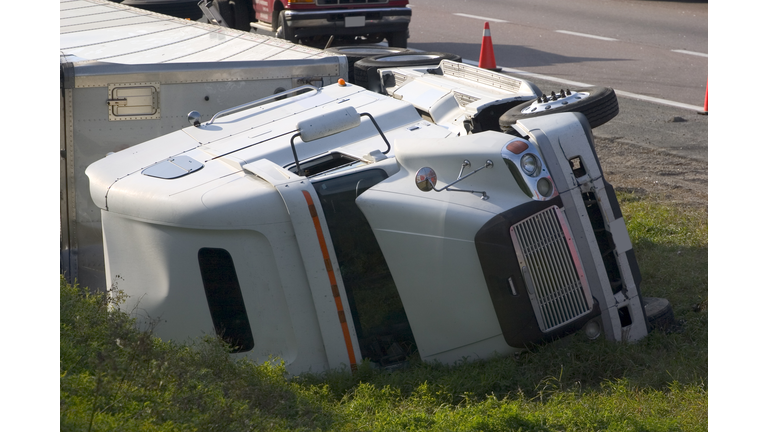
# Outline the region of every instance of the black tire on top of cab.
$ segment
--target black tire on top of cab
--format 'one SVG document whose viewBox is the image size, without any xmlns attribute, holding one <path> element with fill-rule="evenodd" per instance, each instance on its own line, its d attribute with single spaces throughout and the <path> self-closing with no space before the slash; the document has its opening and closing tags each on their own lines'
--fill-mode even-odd
<svg viewBox="0 0 768 432">
<path fill-rule="evenodd" d="M 578 112 L 584 114 L 593 129 L 607 122 L 618 115 L 619 111 L 618 99 L 613 89 L 604 87 L 591 87 L 571 90 L 574 93 L 588 93 L 587 97 L 572 102 L 566 105 L 554 105 L 549 109 L 542 109 L 531 112 L 523 110 L 535 104 L 546 106 L 546 103 L 538 103 L 535 99 L 513 107 L 499 118 L 499 126 L 503 132 L 508 132 L 518 120 L 542 116 L 554 113 L 569 112 Z"/>
<path fill-rule="evenodd" d="M 449 60 L 457 62 L 461 62 L 462 58 L 455 54 L 439 52 L 409 52 L 407 53 L 399 53 L 374 56 L 365 58 L 356 62 L 354 69 L 354 78 L 355 84 L 377 92 L 381 91 L 381 84 L 378 75 L 378 70 L 382 68 L 390 68 L 438 65 L 443 60 Z"/>
<path fill-rule="evenodd" d="M 406 48 L 390 47 L 386 47 L 379 45 L 352 45 L 348 46 L 329 47 L 324 51 L 339 55 L 343 55 L 347 57 L 348 67 L 348 77 L 347 81 L 354 84 L 354 66 L 358 61 L 368 57 L 382 55 L 400 53 L 409 53 L 414 51 L 409 50 Z"/>
</svg>

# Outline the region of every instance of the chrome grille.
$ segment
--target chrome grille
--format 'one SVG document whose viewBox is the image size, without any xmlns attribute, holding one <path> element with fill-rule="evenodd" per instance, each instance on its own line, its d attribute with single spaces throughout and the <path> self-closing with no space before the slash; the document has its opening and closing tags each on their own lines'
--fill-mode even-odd
<svg viewBox="0 0 768 432">
<path fill-rule="evenodd" d="M 566 220 L 558 207 L 554 206 L 510 227 L 510 232 L 525 283 L 541 331 L 548 331 L 570 322 L 588 313 L 592 307 L 592 297 L 587 286 L 582 265 L 580 261 Z"/>
</svg>

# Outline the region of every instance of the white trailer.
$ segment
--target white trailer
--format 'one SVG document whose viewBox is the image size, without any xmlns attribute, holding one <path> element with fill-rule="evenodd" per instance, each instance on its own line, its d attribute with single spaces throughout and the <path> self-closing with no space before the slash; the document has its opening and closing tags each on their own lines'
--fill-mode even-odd
<svg viewBox="0 0 768 432">
<path fill-rule="evenodd" d="M 61 272 L 69 278 L 93 289 L 105 289 L 105 284 L 100 212 L 90 198 L 84 170 L 90 164 L 108 154 L 180 129 L 187 125 L 188 106 L 194 106 L 205 121 L 218 111 L 305 84 L 325 85 L 346 77 L 348 68 L 345 57 L 298 45 L 282 40 L 212 25 L 170 17 L 102 0 L 60 0 L 60 155 Z"/>
<path fill-rule="evenodd" d="M 387 84 L 387 95 L 342 82 L 320 88 L 304 87 L 298 95 L 279 101 L 256 101 L 250 107 L 203 122 L 192 116 L 192 126 L 108 156 L 87 167 L 92 197 L 101 212 L 108 277 L 130 296 L 125 308 L 141 312 L 137 318 L 159 323 L 154 332 L 161 338 L 183 340 L 213 331 L 232 344 L 234 353 L 260 361 L 279 355 L 290 373 L 354 367 L 366 358 L 385 368 L 399 364 L 409 355 L 447 363 L 509 353 L 581 330 L 588 336 L 618 341 L 637 341 L 647 334 L 638 266 L 614 191 L 602 174 L 586 115 L 554 109 L 552 114 L 518 120 L 508 133 L 467 129 L 464 122 L 483 115 L 479 107 L 493 107 L 496 74 L 474 68 L 463 75 L 488 78 L 451 87 L 447 82 L 461 82 L 458 64 L 444 60 L 440 65 Z M 421 100 L 420 105 L 410 102 L 408 94 Z M 416 91 L 420 79 L 425 92 Z"/>
</svg>

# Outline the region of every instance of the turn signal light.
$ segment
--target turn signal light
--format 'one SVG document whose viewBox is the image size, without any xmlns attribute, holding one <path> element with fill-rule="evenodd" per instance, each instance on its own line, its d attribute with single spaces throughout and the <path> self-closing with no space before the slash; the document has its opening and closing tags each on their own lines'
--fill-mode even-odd
<svg viewBox="0 0 768 432">
<path fill-rule="evenodd" d="M 515 154 L 519 154 L 528 149 L 528 143 L 527 143 L 523 141 L 517 140 L 507 144 L 506 149 L 511 152 Z"/>
</svg>

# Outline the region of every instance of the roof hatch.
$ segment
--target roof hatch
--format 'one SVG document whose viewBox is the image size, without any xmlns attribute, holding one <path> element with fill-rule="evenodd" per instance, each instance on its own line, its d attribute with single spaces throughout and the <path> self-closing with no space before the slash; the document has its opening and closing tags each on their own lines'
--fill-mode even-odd
<svg viewBox="0 0 768 432">
<path fill-rule="evenodd" d="M 173 179 L 178 178 L 199 170 L 205 165 L 187 156 L 175 156 L 150 166 L 142 171 L 142 174 L 153 177 L 165 179 Z"/>
</svg>

